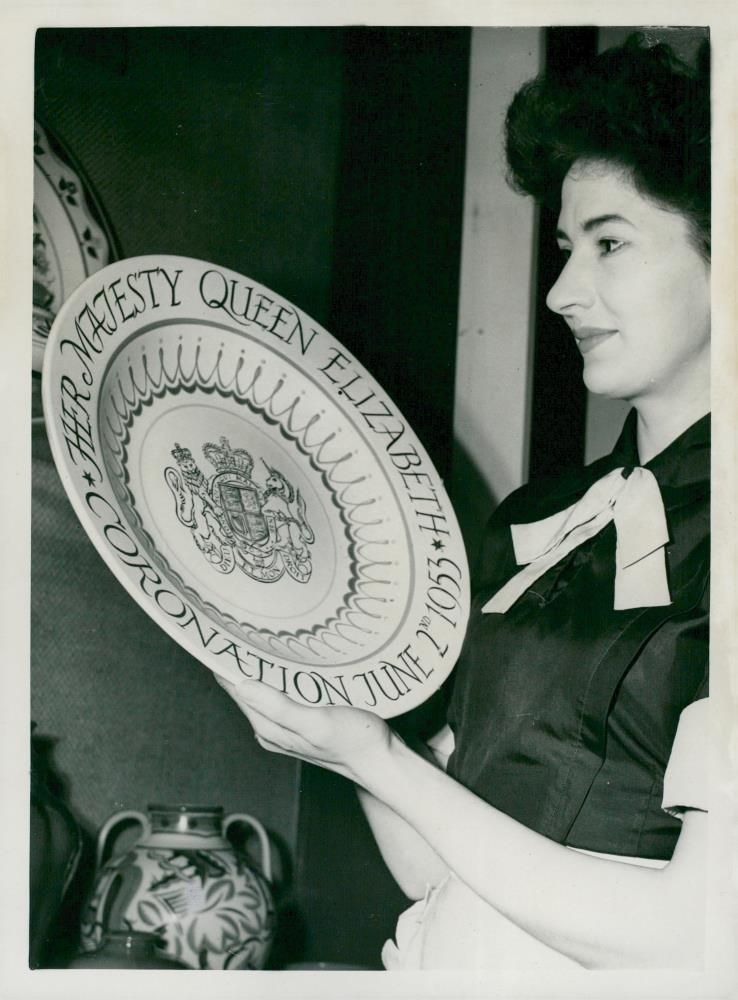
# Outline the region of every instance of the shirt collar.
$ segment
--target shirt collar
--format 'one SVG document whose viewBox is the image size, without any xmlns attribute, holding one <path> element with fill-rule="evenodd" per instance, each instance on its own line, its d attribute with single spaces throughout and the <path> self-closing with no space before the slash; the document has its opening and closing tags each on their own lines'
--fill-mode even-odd
<svg viewBox="0 0 738 1000">
<path fill-rule="evenodd" d="M 568 505 L 583 495 L 594 482 L 616 468 L 632 468 L 640 464 L 637 446 L 637 413 L 633 408 L 627 416 L 621 433 L 611 453 L 596 460 L 588 466 L 570 470 L 550 480 L 531 481 L 529 488 L 511 513 L 512 520 L 536 520 Z M 665 508 L 671 510 L 710 494 L 710 413 L 694 423 L 644 466 L 653 473 L 661 489 Z"/>
<path fill-rule="evenodd" d="M 711 417 L 708 413 L 694 423 L 644 466 L 654 474 L 661 488 L 669 491 L 686 489 L 693 497 L 709 491 L 710 469 Z M 619 465 L 632 466 L 639 464 L 636 434 L 637 414 L 633 408 L 627 416 L 622 432 L 608 460 L 608 467 L 613 468 Z"/>
</svg>

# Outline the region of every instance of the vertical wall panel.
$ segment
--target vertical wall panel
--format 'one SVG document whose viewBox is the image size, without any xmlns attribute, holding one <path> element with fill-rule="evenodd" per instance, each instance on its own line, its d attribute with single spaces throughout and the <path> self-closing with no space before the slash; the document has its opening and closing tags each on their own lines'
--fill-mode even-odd
<svg viewBox="0 0 738 1000">
<path fill-rule="evenodd" d="M 533 246 L 535 215 L 533 200 L 518 195 L 506 184 L 503 128 L 506 109 L 519 86 L 540 70 L 542 58 L 542 30 L 534 28 L 516 29 L 475 28 L 472 33 L 461 278 L 454 428 L 456 442 L 452 486 L 454 502 L 470 552 L 476 549 L 476 540 L 494 504 L 526 480 L 530 400 L 530 358 L 532 347 L 532 288 L 534 272 Z"/>
</svg>

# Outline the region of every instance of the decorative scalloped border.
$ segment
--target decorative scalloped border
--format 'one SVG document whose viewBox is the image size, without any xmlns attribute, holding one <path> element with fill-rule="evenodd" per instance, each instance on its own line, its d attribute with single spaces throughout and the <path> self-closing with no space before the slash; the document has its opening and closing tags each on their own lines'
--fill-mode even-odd
<svg viewBox="0 0 738 1000">
<path fill-rule="evenodd" d="M 106 384 L 116 356 L 112 356 L 99 393 L 100 408 L 98 424 L 106 471 L 123 513 L 128 515 L 129 524 L 158 570 L 178 587 L 195 608 L 241 640 L 271 654 L 307 662 L 314 666 L 344 667 L 345 662 L 334 657 L 359 653 L 366 644 L 356 637 L 380 634 L 369 623 L 384 619 L 376 610 L 391 599 L 370 592 L 393 583 L 381 575 L 388 563 L 371 555 L 369 548 L 386 545 L 386 541 L 366 536 L 368 529 L 378 529 L 381 521 L 360 519 L 362 515 L 377 499 L 351 499 L 350 490 L 366 481 L 363 475 L 347 480 L 339 479 L 339 467 L 350 457 L 328 458 L 324 453 L 335 437 L 334 431 L 312 438 L 320 417 L 313 413 L 307 419 L 299 415 L 300 395 L 291 395 L 286 405 L 277 400 L 285 385 L 281 378 L 264 389 L 264 370 L 260 364 L 248 374 L 242 356 L 237 359 L 230 374 L 223 371 L 224 353 L 220 349 L 215 364 L 204 370 L 201 364 L 202 349 L 197 344 L 190 366 L 184 363 L 181 343 L 168 367 L 161 346 L 152 359 L 145 351 L 141 356 L 142 378 L 129 363 L 125 387 L 118 373 L 115 386 Z M 166 396 L 199 391 L 237 400 L 278 428 L 284 437 L 292 442 L 320 475 L 342 520 L 349 547 L 349 562 L 353 572 L 347 584 L 343 605 L 325 620 L 294 632 L 273 630 L 240 621 L 205 599 L 172 568 L 146 529 L 129 486 L 128 451 L 132 423 L 145 407 Z M 127 352 L 135 347 L 135 340 L 125 343 Z"/>
</svg>

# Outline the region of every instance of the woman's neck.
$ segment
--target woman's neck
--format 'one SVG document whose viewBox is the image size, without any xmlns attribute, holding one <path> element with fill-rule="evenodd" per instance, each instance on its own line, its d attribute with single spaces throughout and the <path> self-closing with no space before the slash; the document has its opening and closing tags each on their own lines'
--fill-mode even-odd
<svg viewBox="0 0 738 1000">
<path fill-rule="evenodd" d="M 692 399 L 688 404 L 677 407 L 672 404 L 662 407 L 650 406 L 634 403 L 637 414 L 637 445 L 640 464 L 644 465 L 661 452 L 689 427 L 711 410 L 709 400 L 701 397 Z"/>
</svg>

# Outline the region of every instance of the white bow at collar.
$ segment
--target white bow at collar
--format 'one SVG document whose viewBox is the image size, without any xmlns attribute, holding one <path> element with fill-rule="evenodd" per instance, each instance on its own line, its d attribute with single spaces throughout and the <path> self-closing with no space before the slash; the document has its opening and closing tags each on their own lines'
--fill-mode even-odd
<svg viewBox="0 0 738 1000">
<path fill-rule="evenodd" d="M 668 540 L 668 528 L 659 486 L 653 474 L 643 467 L 635 467 L 627 477 L 623 468 L 616 469 L 594 483 L 579 501 L 562 511 L 537 522 L 510 525 L 516 561 L 524 567 L 503 586 L 482 608 L 482 612 L 505 613 L 535 581 L 572 550 L 599 532 L 609 521 L 614 521 L 617 534 L 614 610 L 669 605 L 671 601 L 667 579 L 664 547 Z"/>
</svg>

